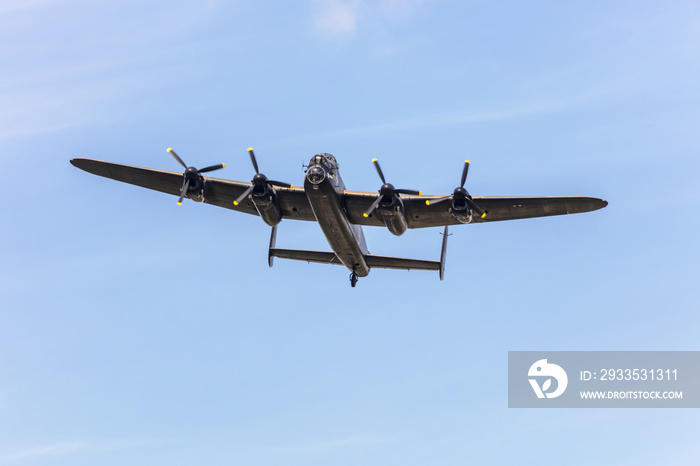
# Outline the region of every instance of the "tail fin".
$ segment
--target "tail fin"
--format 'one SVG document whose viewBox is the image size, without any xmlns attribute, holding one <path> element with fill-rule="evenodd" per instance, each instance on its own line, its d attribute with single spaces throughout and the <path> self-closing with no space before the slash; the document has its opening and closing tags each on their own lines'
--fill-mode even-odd
<svg viewBox="0 0 700 466">
<path fill-rule="evenodd" d="M 446 225 L 444 229 L 443 236 L 442 246 L 441 250 L 440 265 L 439 274 L 441 282 L 444 278 L 445 265 L 447 248 L 447 239 L 449 235 L 448 232 L 448 226 Z"/>
</svg>

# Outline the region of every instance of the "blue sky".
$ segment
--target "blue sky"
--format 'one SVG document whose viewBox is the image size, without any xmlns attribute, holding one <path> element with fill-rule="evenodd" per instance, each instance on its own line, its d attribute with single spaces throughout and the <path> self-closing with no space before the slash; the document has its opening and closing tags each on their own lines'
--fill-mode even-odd
<svg viewBox="0 0 700 466">
<path fill-rule="evenodd" d="M 696 350 L 700 322 L 698 220 L 700 48 L 698 2 L 550 2 L 416 1 L 204 2 L 5 0 L 0 6 L 0 159 L 5 165 L 0 256 L 0 464 L 36 465 L 125 464 L 539 464 L 697 464 L 697 410 L 508 410 L 506 353 L 510 350 Z M 180 168 L 165 150 L 171 146 L 190 165 L 228 164 L 217 176 L 246 182 L 254 175 L 245 148 L 254 146 L 261 170 L 271 178 L 299 184 L 303 165 L 316 152 L 333 152 L 350 189 L 373 191 L 381 185 L 370 161 L 376 156 L 391 183 L 431 194 L 450 193 L 458 183 L 463 159 L 472 160 L 467 188 L 475 195 L 588 195 L 609 200 L 607 209 L 587 214 L 452 228 L 445 281 L 430 273 L 375 270 L 351 290 L 345 268 L 280 260 L 267 269 L 268 228 L 260 219 L 188 201 L 177 208 L 176 198 L 88 175 L 68 164 L 76 156 L 171 170 Z M 371 253 L 431 259 L 439 256 L 440 229 L 410 231 L 398 239 L 383 229 L 365 229 Z M 327 249 L 326 241 L 314 223 L 282 222 L 278 235 L 279 247 Z"/>
</svg>

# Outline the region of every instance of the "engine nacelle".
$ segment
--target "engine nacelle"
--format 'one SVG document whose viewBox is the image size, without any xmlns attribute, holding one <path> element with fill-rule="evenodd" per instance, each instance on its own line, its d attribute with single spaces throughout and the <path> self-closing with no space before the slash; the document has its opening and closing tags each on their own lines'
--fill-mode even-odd
<svg viewBox="0 0 700 466">
<path fill-rule="evenodd" d="M 392 234 L 399 236 L 406 232 L 408 226 L 405 214 L 403 202 L 397 197 L 393 197 L 390 204 L 385 204 L 381 203 L 376 207 L 379 214 L 385 225 Z"/>
<path fill-rule="evenodd" d="M 203 202 L 205 198 L 205 182 L 203 177 L 199 176 L 196 178 L 191 180 L 188 188 L 186 197 L 196 202 Z"/>
<path fill-rule="evenodd" d="M 250 197 L 262 220 L 267 224 L 271 226 L 277 225 L 281 221 L 282 217 L 281 209 L 275 192 L 273 189 L 266 189 L 263 193 L 256 194 L 254 190 Z"/>
<path fill-rule="evenodd" d="M 457 221 L 464 224 L 473 222 L 473 216 L 472 212 L 468 207 L 463 209 L 457 209 L 453 207 L 449 209 L 451 214 Z"/>
</svg>

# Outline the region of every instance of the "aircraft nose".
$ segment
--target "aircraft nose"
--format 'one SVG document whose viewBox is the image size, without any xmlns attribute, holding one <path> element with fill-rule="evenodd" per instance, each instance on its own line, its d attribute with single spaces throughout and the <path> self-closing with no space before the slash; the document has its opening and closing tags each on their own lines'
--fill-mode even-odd
<svg viewBox="0 0 700 466">
<path fill-rule="evenodd" d="M 319 166 L 315 166 L 308 169 L 306 173 L 306 176 L 309 182 L 315 185 L 320 184 L 325 178 L 325 170 Z"/>
</svg>

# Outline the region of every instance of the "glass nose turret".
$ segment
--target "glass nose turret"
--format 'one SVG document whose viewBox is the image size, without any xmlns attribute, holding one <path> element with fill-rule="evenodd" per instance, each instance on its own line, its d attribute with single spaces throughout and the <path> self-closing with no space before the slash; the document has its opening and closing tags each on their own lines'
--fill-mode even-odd
<svg viewBox="0 0 700 466">
<path fill-rule="evenodd" d="M 324 168 L 317 164 L 310 167 L 306 172 L 306 176 L 309 182 L 315 185 L 320 184 L 325 178 L 326 174 Z"/>
</svg>

